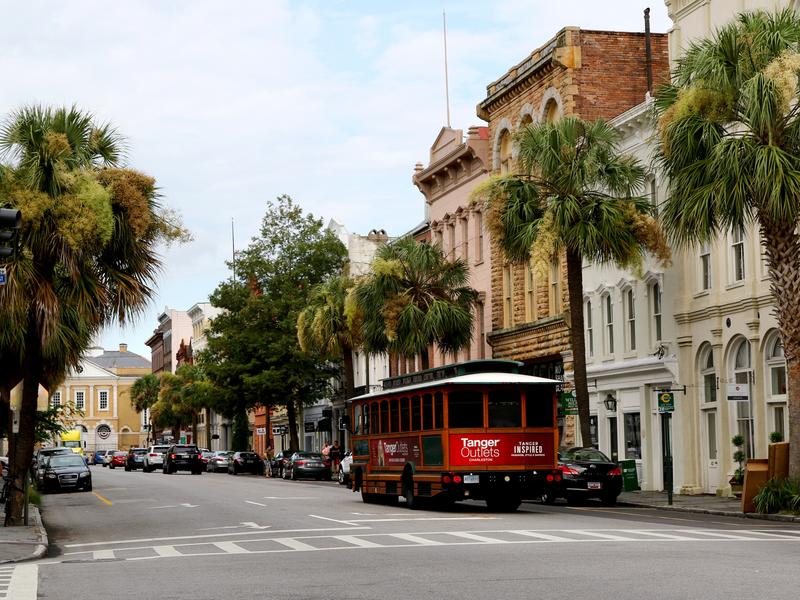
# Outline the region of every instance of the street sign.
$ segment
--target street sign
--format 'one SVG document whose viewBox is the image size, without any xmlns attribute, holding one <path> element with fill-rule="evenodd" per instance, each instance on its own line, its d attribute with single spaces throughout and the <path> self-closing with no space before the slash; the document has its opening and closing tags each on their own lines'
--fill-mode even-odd
<svg viewBox="0 0 800 600">
<path fill-rule="evenodd" d="M 304 432 L 308 433 L 315 432 L 316 430 L 316 424 L 312 422 L 305 422 L 304 425 Z"/>
<path fill-rule="evenodd" d="M 256 435 L 261 436 L 265 435 L 266 433 L 266 427 L 257 427 L 256 430 Z"/>
<path fill-rule="evenodd" d="M 272 428 L 272 434 L 275 435 L 280 435 L 283 433 L 281 425 L 273 425 Z"/>
<path fill-rule="evenodd" d="M 578 410 L 576 398 L 574 392 L 561 392 L 559 395 L 559 410 L 558 412 L 559 416 L 574 415 L 578 415 Z"/>
<path fill-rule="evenodd" d="M 728 401 L 750 401 L 750 391 L 749 384 L 745 383 L 729 383 L 727 386 L 727 392 L 726 396 Z"/>
<path fill-rule="evenodd" d="M 674 394 L 671 392 L 658 390 L 657 392 L 658 396 L 658 413 L 669 413 L 674 412 L 675 407 L 674 400 Z"/>
<path fill-rule="evenodd" d="M 5 285 L 7 281 L 7 277 L 6 268 L 4 267 L 0 267 L 0 285 Z"/>
</svg>

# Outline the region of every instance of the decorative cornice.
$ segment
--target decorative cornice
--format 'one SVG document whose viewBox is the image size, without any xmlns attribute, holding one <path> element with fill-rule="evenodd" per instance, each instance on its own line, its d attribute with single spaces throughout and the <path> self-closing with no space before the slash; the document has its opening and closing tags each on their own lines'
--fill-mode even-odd
<svg viewBox="0 0 800 600">
<path fill-rule="evenodd" d="M 566 329 L 566 323 L 562 314 L 557 316 L 544 318 L 534 322 L 521 324 L 510 328 L 493 330 L 487 336 L 491 344 L 511 338 L 524 335 L 528 333 L 535 333 L 537 334 Z"/>
<path fill-rule="evenodd" d="M 734 302 L 709 306 L 694 311 L 675 313 L 675 319 L 678 324 L 683 325 L 716 317 L 720 318 L 730 313 L 751 310 L 759 310 L 763 308 L 770 307 L 773 299 L 771 295 L 763 295 L 761 296 L 745 298 Z"/>
</svg>

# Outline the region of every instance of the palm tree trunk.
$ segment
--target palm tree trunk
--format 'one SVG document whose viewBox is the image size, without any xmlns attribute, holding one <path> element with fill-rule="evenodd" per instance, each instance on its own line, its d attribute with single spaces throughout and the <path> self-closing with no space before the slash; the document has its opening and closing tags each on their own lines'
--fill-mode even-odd
<svg viewBox="0 0 800 600">
<path fill-rule="evenodd" d="M 353 349 L 346 345 L 342 346 L 344 369 L 344 387 L 345 399 L 349 399 L 354 396 L 355 380 L 353 354 Z"/>
<path fill-rule="evenodd" d="M 760 213 L 759 217 L 771 278 L 771 290 L 775 303 L 775 311 L 783 344 L 786 363 L 790 453 L 789 460 L 789 476 L 795 478 L 800 478 L 800 304 L 797 300 L 800 296 L 800 242 L 793 223 L 775 221 Z"/>
<path fill-rule="evenodd" d="M 292 397 L 287 404 L 287 417 L 289 426 L 290 442 L 290 450 L 295 451 L 299 450 L 299 442 L 297 428 L 297 415 L 295 401 Z"/>
<path fill-rule="evenodd" d="M 589 401 L 586 367 L 582 279 L 582 258 L 578 250 L 567 250 L 567 279 L 569 303 L 570 325 L 570 337 L 573 359 L 573 371 L 576 401 L 578 409 L 580 425 L 581 441 L 583 446 L 591 445 Z"/>
</svg>

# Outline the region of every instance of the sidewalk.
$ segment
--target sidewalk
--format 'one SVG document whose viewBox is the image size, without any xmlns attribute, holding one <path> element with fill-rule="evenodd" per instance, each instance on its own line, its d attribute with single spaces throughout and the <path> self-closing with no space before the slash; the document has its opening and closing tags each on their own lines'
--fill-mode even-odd
<svg viewBox="0 0 800 600">
<path fill-rule="evenodd" d="M 38 508 L 30 503 L 29 508 L 29 526 L 3 527 L 0 520 L 0 564 L 18 562 L 42 558 L 47 553 L 48 541 L 47 534 L 41 519 Z M 5 519 L 5 505 L 0 505 L 0 519 Z"/>
<path fill-rule="evenodd" d="M 666 492 L 656 491 L 635 491 L 633 492 L 622 492 L 618 498 L 618 505 L 625 506 L 646 507 L 667 510 L 711 514 L 715 515 L 800 523 L 800 517 L 788 515 L 749 513 L 742 513 L 741 498 L 726 498 L 708 494 L 702 495 L 687 495 L 673 494 L 673 504 L 669 506 Z"/>
</svg>

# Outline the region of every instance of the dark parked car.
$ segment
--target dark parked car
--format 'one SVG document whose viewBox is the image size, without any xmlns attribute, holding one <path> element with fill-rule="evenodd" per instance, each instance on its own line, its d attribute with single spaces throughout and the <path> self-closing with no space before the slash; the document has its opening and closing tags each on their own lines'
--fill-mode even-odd
<svg viewBox="0 0 800 600">
<path fill-rule="evenodd" d="M 31 468 L 31 477 L 35 479 L 38 466 L 41 463 L 48 457 L 55 455 L 67 455 L 74 454 L 70 448 L 62 447 L 47 447 L 38 449 L 33 456 Z"/>
<path fill-rule="evenodd" d="M 189 471 L 193 474 L 202 474 L 205 467 L 201 459 L 201 455 L 196 445 L 172 445 L 165 454 L 162 472 L 166 474 L 171 474 L 181 470 Z"/>
<path fill-rule="evenodd" d="M 137 469 L 143 469 L 144 465 L 144 458 L 148 452 L 148 448 L 132 448 L 128 454 L 124 470 L 129 471 Z"/>
<path fill-rule="evenodd" d="M 292 456 L 293 452 L 290 450 L 284 450 L 277 453 L 270 462 L 270 470 L 269 475 L 272 477 L 282 478 L 286 468 Z"/>
<path fill-rule="evenodd" d="M 228 464 L 227 469 L 229 474 L 237 475 L 240 473 L 251 473 L 257 475 L 263 474 L 264 470 L 264 464 L 256 452 L 235 452 L 228 460 Z"/>
<path fill-rule="evenodd" d="M 578 504 L 588 498 L 598 498 L 606 505 L 610 506 L 615 504 L 616 500 L 622 489 L 622 473 L 618 464 L 612 461 L 598 449 L 574 447 L 559 452 L 559 469 L 562 474 L 561 482 L 551 484 L 542 497 L 542 501 L 547 504 L 553 504 L 558 497 L 565 497 L 570 504 Z"/>
<path fill-rule="evenodd" d="M 331 468 L 321 453 L 303 452 L 296 452 L 292 456 L 284 471 L 283 478 L 296 480 L 302 478 L 313 478 L 319 480 L 323 479 L 328 480 L 331 478 Z"/>
<path fill-rule="evenodd" d="M 75 490 L 92 491 L 91 471 L 85 463 L 82 457 L 71 452 L 68 454 L 53 455 L 41 461 L 37 469 L 36 480 L 36 488 L 42 491 L 62 491 Z"/>
</svg>

